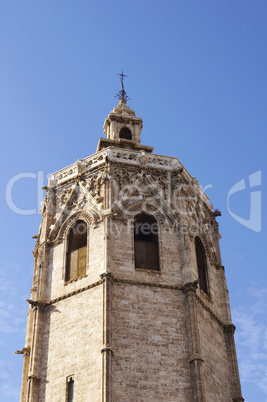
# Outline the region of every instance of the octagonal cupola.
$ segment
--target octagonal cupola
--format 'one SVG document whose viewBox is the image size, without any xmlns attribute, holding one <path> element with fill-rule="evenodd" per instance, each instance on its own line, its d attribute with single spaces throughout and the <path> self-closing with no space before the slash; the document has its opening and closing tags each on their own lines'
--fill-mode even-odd
<svg viewBox="0 0 267 402">
<path fill-rule="evenodd" d="M 101 138 L 98 145 L 97 150 L 98 151 L 108 146 L 116 146 L 122 148 L 128 148 L 142 150 L 149 152 L 153 152 L 153 147 L 140 145 L 140 136 L 143 126 L 143 119 L 135 116 L 135 111 L 128 106 L 126 101 L 131 98 L 128 97 L 124 88 L 124 83 L 123 79 L 127 76 L 123 72 L 119 74 L 121 82 L 121 89 L 116 96 L 119 100 L 119 104 L 114 108 L 105 120 L 103 128 L 107 139 Z"/>
<path fill-rule="evenodd" d="M 105 121 L 104 126 L 104 132 L 108 139 L 115 140 L 123 139 L 140 143 L 140 136 L 143 125 L 142 119 L 135 116 L 135 111 L 130 108 L 127 104 L 127 101 L 124 99 L 120 99 L 119 103 L 108 116 Z"/>
</svg>

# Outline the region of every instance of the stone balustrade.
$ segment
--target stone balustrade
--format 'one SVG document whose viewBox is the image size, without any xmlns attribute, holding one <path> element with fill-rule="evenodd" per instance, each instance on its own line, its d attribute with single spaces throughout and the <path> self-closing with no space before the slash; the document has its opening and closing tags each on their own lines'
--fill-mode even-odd
<svg viewBox="0 0 267 402">
<path fill-rule="evenodd" d="M 108 161 L 113 163 L 139 166 L 143 168 L 151 168 L 160 169 L 164 171 L 177 172 L 183 171 L 183 174 L 186 180 L 193 185 L 196 190 L 198 191 L 199 195 L 204 202 L 209 203 L 209 199 L 202 189 L 199 186 L 197 181 L 190 175 L 177 158 L 173 157 L 151 154 L 141 151 L 118 149 L 109 147 L 90 156 L 84 159 L 78 159 L 75 163 L 52 174 L 51 178 L 49 180 L 49 186 L 54 186 L 60 184 L 76 177 L 106 163 Z"/>
</svg>

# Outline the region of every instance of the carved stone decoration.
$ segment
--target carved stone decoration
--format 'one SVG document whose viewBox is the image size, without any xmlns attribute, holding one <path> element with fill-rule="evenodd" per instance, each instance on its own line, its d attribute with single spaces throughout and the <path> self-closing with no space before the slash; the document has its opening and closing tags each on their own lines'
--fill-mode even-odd
<svg viewBox="0 0 267 402">
<path fill-rule="evenodd" d="M 12 353 L 17 354 L 23 354 L 25 356 L 29 356 L 30 354 L 30 348 L 28 348 L 24 347 L 24 348 L 21 349 L 23 350 L 17 350 L 14 352 Z"/>
<path fill-rule="evenodd" d="M 99 216 L 101 216 L 103 212 L 103 207 L 104 185 L 107 180 L 109 180 L 109 175 L 104 171 L 95 174 L 84 180 L 82 180 L 61 192 L 56 199 L 57 200 L 55 208 L 54 222 L 51 226 L 50 232 L 48 236 L 48 240 L 51 241 L 55 240 L 56 238 L 61 239 L 58 235 L 59 230 L 66 221 L 78 211 L 86 210 L 90 214 L 95 208 L 97 216 L 95 222 L 99 221 Z"/>
<path fill-rule="evenodd" d="M 50 241 L 56 237 L 56 234 L 62 224 L 72 212 L 71 208 L 69 208 L 77 198 L 78 194 L 77 193 L 77 185 L 75 184 L 70 187 L 59 192 L 55 199 L 54 212 L 53 223 L 50 228 L 50 232 L 48 235 L 48 240 Z"/>
<path fill-rule="evenodd" d="M 140 173 L 135 173 L 128 179 L 128 175 L 124 174 L 124 179 L 126 182 L 129 180 L 129 184 L 121 189 L 117 200 L 113 204 L 112 212 L 115 216 L 128 219 L 133 217 L 137 211 L 145 211 L 153 213 L 159 219 L 161 223 L 166 225 L 171 224 L 176 220 L 176 216 L 173 213 L 172 208 L 165 202 L 164 192 L 159 190 L 158 182 L 154 177 L 147 174 L 143 171 Z M 114 178 L 118 181 L 118 177 L 123 177 L 118 175 L 118 171 Z"/>
<path fill-rule="evenodd" d="M 100 213 L 103 211 L 104 188 L 105 183 L 109 180 L 110 180 L 109 175 L 106 170 L 103 170 L 103 171 L 96 173 L 85 180 L 81 181 L 79 184 L 81 190 L 91 204 L 97 208 Z"/>
<path fill-rule="evenodd" d="M 65 221 L 59 226 L 54 227 L 52 232 L 49 237 L 49 242 L 51 242 L 56 241 L 57 243 L 62 241 L 64 232 L 66 228 L 66 226 L 69 222 L 73 222 L 78 219 L 81 219 L 86 221 L 87 223 L 92 225 L 92 227 L 96 227 L 98 223 L 101 219 L 101 217 L 97 211 L 93 210 L 87 210 L 82 212 L 78 211 L 77 211 L 66 217 Z"/>
<path fill-rule="evenodd" d="M 111 154 L 111 152 L 109 153 L 109 157 L 111 161 L 122 162 L 132 162 L 132 161 L 137 163 L 138 161 L 139 153 L 127 151 L 118 151 L 114 150 Z"/>
<path fill-rule="evenodd" d="M 115 169 L 113 175 L 114 182 L 118 184 L 118 188 L 119 192 L 129 184 L 130 180 L 128 171 L 125 169 Z"/>
<path fill-rule="evenodd" d="M 61 211 L 62 211 L 70 199 L 71 195 L 74 193 L 75 189 L 76 186 L 72 186 L 72 187 L 65 190 L 60 194 L 59 193 L 57 206 L 60 212 Z"/>
<path fill-rule="evenodd" d="M 148 159 L 145 152 L 143 151 L 142 150 L 138 156 L 138 162 L 140 165 L 141 166 L 146 166 L 148 162 Z"/>
<path fill-rule="evenodd" d="M 197 287 L 198 289 L 198 284 L 199 282 L 200 281 L 196 280 L 192 282 L 187 282 L 183 287 L 182 289 L 185 294 L 190 291 L 196 292 Z"/>
<path fill-rule="evenodd" d="M 143 167 L 139 172 L 130 173 L 125 169 L 114 169 L 113 176 L 119 190 L 118 197 L 123 199 L 124 197 L 134 193 L 141 195 L 146 195 L 153 194 L 156 192 L 161 195 L 159 196 L 170 204 L 171 199 L 171 195 L 167 193 L 167 189 L 170 193 L 171 189 L 171 184 L 169 178 L 165 175 L 160 175 L 156 176 L 151 174 Z"/>
<path fill-rule="evenodd" d="M 88 201 L 86 196 L 82 193 L 84 192 L 80 192 L 80 193 L 77 197 L 77 198 L 72 200 L 69 205 L 69 209 L 73 211 L 73 212 L 75 211 L 84 209 L 85 206 Z"/>
<path fill-rule="evenodd" d="M 74 223 L 75 221 L 80 220 L 84 220 L 87 224 L 92 226 L 93 228 L 96 227 L 101 218 L 97 211 L 89 210 L 90 211 L 85 211 L 79 212 L 79 211 L 70 216 L 62 225 L 57 235 L 56 240 L 61 240 L 65 238 L 70 228 Z"/>
</svg>

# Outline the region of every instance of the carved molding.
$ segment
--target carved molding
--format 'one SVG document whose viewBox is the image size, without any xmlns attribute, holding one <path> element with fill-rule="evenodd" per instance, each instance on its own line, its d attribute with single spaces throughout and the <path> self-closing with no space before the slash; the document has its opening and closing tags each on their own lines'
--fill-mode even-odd
<svg viewBox="0 0 267 402">
<path fill-rule="evenodd" d="M 54 231 L 54 235 L 51 239 L 51 241 L 60 242 L 64 239 L 65 239 L 67 234 L 69 230 L 77 220 L 83 220 L 89 225 L 87 226 L 92 226 L 93 228 L 97 227 L 98 222 L 101 220 L 101 216 L 95 211 L 93 210 L 90 210 L 86 211 L 78 211 L 74 213 L 67 219 L 65 221 L 58 229 L 58 232 Z"/>
<path fill-rule="evenodd" d="M 97 153 L 75 163 L 53 174 L 50 179 L 48 189 L 56 186 L 62 183 L 65 183 L 76 178 L 80 175 L 90 171 L 104 164 L 108 161 L 112 161 L 114 163 L 121 163 L 142 166 L 147 166 L 151 168 L 167 170 L 175 172 L 181 172 L 183 168 L 177 158 L 147 153 L 142 150 L 138 151 L 126 149 L 113 149 L 109 148 L 98 152 Z M 186 172 L 187 176 L 192 179 L 190 175 Z"/>
<path fill-rule="evenodd" d="M 133 285 L 140 286 L 155 287 L 165 289 L 178 290 L 182 290 L 182 287 L 177 285 L 178 286 L 174 285 L 161 284 L 153 282 L 143 282 L 131 280 L 127 280 L 119 278 L 114 278 L 113 282 L 120 283 Z"/>
<path fill-rule="evenodd" d="M 47 307 L 61 301 L 73 296 L 77 294 L 81 293 L 85 291 L 93 288 L 102 284 L 104 282 L 101 280 L 98 281 L 91 284 L 81 288 L 73 291 L 67 294 L 61 296 L 57 298 L 53 299 L 46 303 L 45 307 Z"/>
<path fill-rule="evenodd" d="M 79 280 L 87 277 L 87 274 L 84 274 L 84 275 L 76 277 L 75 278 L 68 281 L 64 282 L 64 286 L 66 286 L 71 283 L 76 282 Z"/>
<path fill-rule="evenodd" d="M 71 186 L 71 187 L 60 192 L 55 199 L 54 213 L 53 223 L 50 228 L 50 232 L 48 236 L 49 241 L 53 241 L 57 237 L 61 238 L 62 229 L 60 230 L 68 220 L 77 215 L 74 214 L 83 212 L 92 215 L 88 222 L 94 225 L 99 221 L 103 211 L 103 206 L 102 199 L 100 196 L 102 185 L 106 179 L 106 175 L 103 171 L 101 175 L 94 175 L 90 180 L 92 181 L 79 181 L 79 183 Z M 84 219 L 87 219 L 87 215 L 84 215 Z"/>
<path fill-rule="evenodd" d="M 181 291 L 185 294 L 191 291 L 195 293 L 198 286 L 198 280 L 191 282 L 186 283 L 184 286 L 174 285 L 160 284 L 156 282 L 144 282 L 133 280 L 128 280 L 120 278 L 115 277 L 113 274 L 108 272 L 100 275 L 100 280 L 81 288 L 75 290 L 67 294 L 61 296 L 57 298 L 53 299 L 46 303 L 44 303 L 42 308 L 45 308 L 75 295 L 91 289 L 98 286 L 102 285 L 106 279 L 111 280 L 115 283 L 122 284 L 126 284 L 138 286 L 153 287 L 157 288 L 173 290 L 177 291 Z M 232 324 L 225 325 L 209 307 L 204 303 L 200 297 L 196 293 L 196 299 L 212 316 L 218 323 L 224 331 L 226 333 L 233 333 L 236 327 Z"/>
</svg>

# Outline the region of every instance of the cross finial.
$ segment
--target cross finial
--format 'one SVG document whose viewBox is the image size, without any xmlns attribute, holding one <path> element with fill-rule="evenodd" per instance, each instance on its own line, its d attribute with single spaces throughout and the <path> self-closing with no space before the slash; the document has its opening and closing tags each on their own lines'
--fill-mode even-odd
<svg viewBox="0 0 267 402">
<path fill-rule="evenodd" d="M 122 70 L 121 74 L 117 74 L 119 77 L 120 75 L 121 87 L 122 87 L 121 91 L 120 91 L 114 96 L 117 98 L 121 100 L 125 100 L 126 101 L 131 99 L 128 97 L 126 92 L 124 88 L 124 77 L 129 77 L 123 73 L 123 67 L 122 65 Z"/>
</svg>

